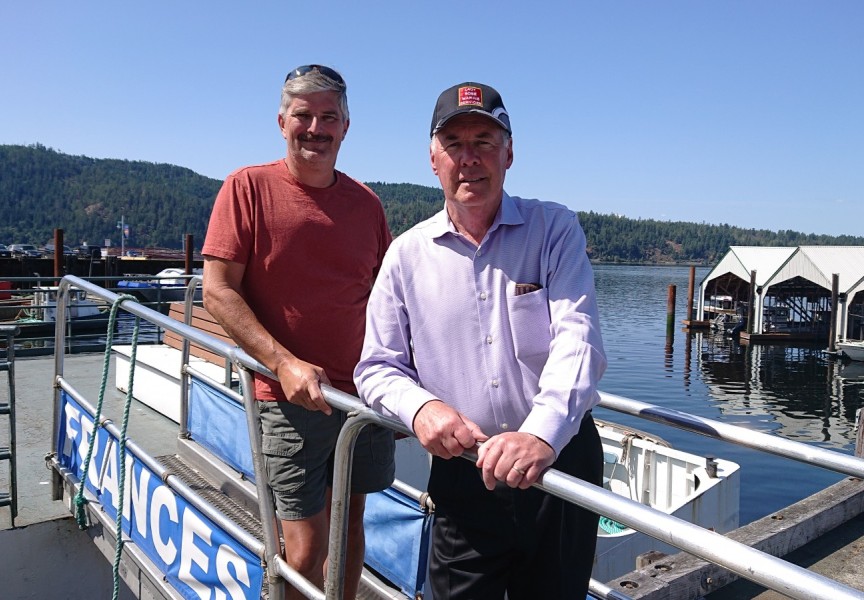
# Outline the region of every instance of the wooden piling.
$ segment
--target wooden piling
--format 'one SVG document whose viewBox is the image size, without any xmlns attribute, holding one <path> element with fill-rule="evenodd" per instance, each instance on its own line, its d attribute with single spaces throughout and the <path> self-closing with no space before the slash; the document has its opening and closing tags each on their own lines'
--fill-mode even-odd
<svg viewBox="0 0 864 600">
<path fill-rule="evenodd" d="M 693 302 L 695 286 L 695 266 L 690 266 L 688 284 L 687 311 L 687 318 L 688 322 L 692 322 L 693 318 Z"/>
<path fill-rule="evenodd" d="M 60 278 L 64 275 L 63 268 L 65 257 L 63 250 L 64 246 L 64 233 L 63 229 L 55 228 L 54 231 L 54 246 L 53 269 L 54 277 Z"/>
<path fill-rule="evenodd" d="M 838 309 L 839 289 L 839 274 L 835 273 L 832 276 L 831 305 L 831 309 L 829 319 L 829 342 L 828 349 L 829 353 L 835 353 L 837 350 L 836 344 L 837 324 L 837 320 L 839 313 Z"/>
<path fill-rule="evenodd" d="M 187 233 L 185 236 L 185 274 L 190 275 L 193 273 L 193 234 Z"/>
<path fill-rule="evenodd" d="M 676 287 L 674 284 L 670 284 L 668 288 L 667 303 L 667 325 L 666 330 L 667 342 L 667 346 L 671 346 L 674 339 L 674 325 L 675 313 L 676 291 Z"/>
<path fill-rule="evenodd" d="M 710 327 L 710 320 L 694 320 L 694 299 L 696 287 L 695 284 L 695 277 L 696 267 L 691 265 L 690 269 L 688 287 L 687 313 L 686 318 L 683 323 L 688 331 L 691 330 L 706 329 Z"/>
</svg>

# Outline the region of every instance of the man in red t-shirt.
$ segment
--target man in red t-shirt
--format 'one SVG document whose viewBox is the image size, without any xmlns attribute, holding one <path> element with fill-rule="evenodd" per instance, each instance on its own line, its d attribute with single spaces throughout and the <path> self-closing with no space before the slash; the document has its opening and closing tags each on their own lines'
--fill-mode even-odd
<svg viewBox="0 0 864 600">
<path fill-rule="evenodd" d="M 322 588 L 329 533 L 329 505 L 335 443 L 345 415 L 330 408 L 321 394 L 320 383 L 357 395 L 351 376 L 360 355 L 364 334 L 366 302 L 391 238 L 380 201 L 369 188 L 334 169 L 338 152 L 349 126 L 346 87 L 341 75 L 327 66 L 307 65 L 290 72 L 283 87 L 278 123 L 287 144 L 287 157 L 272 163 L 242 168 L 229 175 L 216 198 L 204 245 L 204 304 L 235 342 L 277 376 L 278 381 L 256 374 L 255 391 L 261 413 L 262 451 L 285 541 L 287 563 L 312 582 Z M 393 433 L 367 425 L 354 450 L 344 598 L 355 598 L 363 564 L 364 547 L 363 518 L 365 494 L 384 489 L 394 481 Z M 291 588 L 286 597 L 304 597 Z"/>
</svg>

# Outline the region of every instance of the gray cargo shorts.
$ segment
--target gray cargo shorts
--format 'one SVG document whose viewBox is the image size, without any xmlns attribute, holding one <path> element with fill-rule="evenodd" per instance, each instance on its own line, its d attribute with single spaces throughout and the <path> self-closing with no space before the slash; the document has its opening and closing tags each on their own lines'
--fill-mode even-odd
<svg viewBox="0 0 864 600">
<path fill-rule="evenodd" d="M 308 518 L 324 509 L 327 489 L 333 484 L 334 451 L 339 432 L 347 417 L 345 413 L 335 409 L 329 416 L 319 411 L 311 411 L 288 402 L 260 401 L 258 405 L 262 430 L 262 451 L 269 484 L 273 490 L 277 515 L 281 520 L 296 520 Z M 383 490 L 392 484 L 395 476 L 394 437 L 391 430 L 368 424 L 360 433 L 354 449 L 351 483 L 351 493 L 367 494 Z"/>
</svg>

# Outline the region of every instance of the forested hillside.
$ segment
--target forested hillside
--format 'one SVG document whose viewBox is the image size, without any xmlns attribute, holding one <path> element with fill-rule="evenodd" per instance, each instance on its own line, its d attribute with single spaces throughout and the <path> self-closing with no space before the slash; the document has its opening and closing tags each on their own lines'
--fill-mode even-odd
<svg viewBox="0 0 864 600">
<path fill-rule="evenodd" d="M 129 246 L 181 248 L 185 233 L 193 233 L 199 247 L 206 229 L 210 207 L 222 182 L 199 175 L 188 169 L 170 165 L 66 155 L 42 146 L 7 146 L 0 146 L 0 243 L 28 243 L 42 245 L 51 240 L 54 228 L 62 228 L 68 246 L 86 242 L 99 245 L 108 237 L 119 246 L 120 234 L 118 223 L 122 220 L 130 225 Z"/>
<path fill-rule="evenodd" d="M 193 234 L 196 248 L 201 248 L 212 204 L 221 182 L 174 165 L 67 155 L 38 144 L 33 146 L 0 145 L 0 243 L 32 243 L 40 246 L 51 240 L 54 228 L 62 228 L 69 246 L 85 242 L 100 244 L 107 237 L 119 246 L 120 234 L 118 225 L 122 218 L 131 231 L 126 246 L 181 248 L 185 233 Z M 790 231 L 775 232 L 716 225 L 636 219 L 580 211 L 579 216 L 585 230 L 592 260 L 616 262 L 713 264 L 733 245 L 793 246 L 798 245 L 864 245 L 864 237 L 808 235 Z M 395 236 L 441 209 L 444 197 L 439 189 L 414 184 L 371 182 L 369 186 L 380 196 L 392 231 Z"/>
</svg>

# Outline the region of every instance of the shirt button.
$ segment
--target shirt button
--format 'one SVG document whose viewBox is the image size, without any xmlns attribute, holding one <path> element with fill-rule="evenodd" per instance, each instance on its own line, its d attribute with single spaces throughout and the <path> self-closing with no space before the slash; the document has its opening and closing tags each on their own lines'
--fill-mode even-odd
<svg viewBox="0 0 864 600">
<path fill-rule="evenodd" d="M 486 343 L 488 344 L 492 344 L 493 339 L 491 335 L 488 335 L 486 338 Z"/>
<path fill-rule="evenodd" d="M 509 427 L 510 426 L 506 423 L 502 423 L 501 425 L 501 429 L 503 430 L 507 430 Z"/>
<path fill-rule="evenodd" d="M 487 298 L 487 293 L 485 292 L 481 292 L 480 295 L 480 299 L 485 301 Z"/>
<path fill-rule="evenodd" d="M 497 388 L 499 385 L 499 381 L 498 379 L 494 379 L 490 382 L 492 386 Z"/>
</svg>

